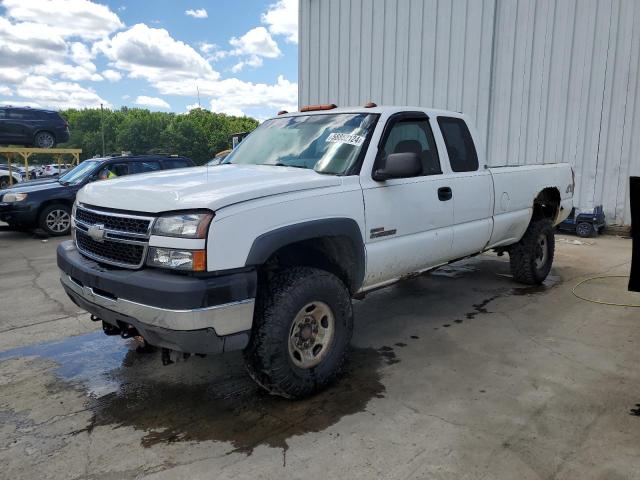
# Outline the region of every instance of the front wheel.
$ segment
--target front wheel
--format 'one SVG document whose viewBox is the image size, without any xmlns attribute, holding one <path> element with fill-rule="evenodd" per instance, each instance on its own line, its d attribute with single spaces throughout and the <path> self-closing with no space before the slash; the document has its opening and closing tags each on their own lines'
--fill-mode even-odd
<svg viewBox="0 0 640 480">
<path fill-rule="evenodd" d="M 593 234 L 594 230 L 592 224 L 585 222 L 580 222 L 576 227 L 576 232 L 579 237 L 586 238 L 590 237 Z"/>
<path fill-rule="evenodd" d="M 67 205 L 59 204 L 55 204 L 47 207 L 41 212 L 39 219 L 39 224 L 40 228 L 50 235 L 55 236 L 67 235 L 70 231 L 71 225 L 71 213 L 70 209 Z"/>
<path fill-rule="evenodd" d="M 521 283 L 532 285 L 540 284 L 545 280 L 549 273 L 553 262 L 555 247 L 555 240 L 552 223 L 547 219 L 542 219 L 531 222 L 524 235 L 519 242 L 511 246 L 509 253 L 510 255 L 510 265 L 512 274 L 515 280 Z"/>
<path fill-rule="evenodd" d="M 245 360 L 249 373 L 256 382 L 271 393 L 289 398 L 301 398 L 312 394 L 322 389 L 335 379 L 340 372 L 344 363 L 353 328 L 353 314 L 349 292 L 343 282 L 327 271 L 305 267 L 294 267 L 276 275 L 258 295 L 251 339 L 245 351 Z"/>
<path fill-rule="evenodd" d="M 4 177 L 0 177 L 0 189 L 5 189 L 11 186 L 11 182 L 9 177 L 7 176 L 2 176 Z"/>
</svg>

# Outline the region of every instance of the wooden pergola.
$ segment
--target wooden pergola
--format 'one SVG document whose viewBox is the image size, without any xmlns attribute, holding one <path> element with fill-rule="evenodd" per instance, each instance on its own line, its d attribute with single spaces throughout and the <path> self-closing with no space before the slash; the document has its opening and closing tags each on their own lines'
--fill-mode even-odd
<svg viewBox="0 0 640 480">
<path fill-rule="evenodd" d="M 71 164 L 76 165 L 80 163 L 80 155 L 83 151 L 80 149 L 54 148 L 38 148 L 16 147 L 0 147 L 0 155 L 6 156 L 9 172 L 9 180 L 10 184 L 13 184 L 12 165 L 14 158 L 21 157 L 25 167 L 25 172 L 28 176 L 29 171 L 28 166 L 29 156 L 36 154 L 43 154 L 52 155 L 57 161 L 59 171 L 65 155 L 70 155 L 72 158 Z"/>
</svg>

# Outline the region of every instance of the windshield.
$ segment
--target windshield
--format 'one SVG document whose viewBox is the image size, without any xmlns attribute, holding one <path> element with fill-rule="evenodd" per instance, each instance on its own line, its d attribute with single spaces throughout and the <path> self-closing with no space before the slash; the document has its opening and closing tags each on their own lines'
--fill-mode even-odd
<svg viewBox="0 0 640 480">
<path fill-rule="evenodd" d="M 60 183 L 69 184 L 76 184 L 83 181 L 89 176 L 90 176 L 100 162 L 92 161 L 87 160 L 81 163 L 71 170 L 60 177 L 59 180 Z"/>
<path fill-rule="evenodd" d="M 309 169 L 322 173 L 342 175 L 348 172 L 350 168 L 357 160 L 367 137 L 372 132 L 377 118 L 375 114 L 319 114 L 272 119 L 265 121 L 236 147 L 223 163 L 263 165 L 288 166 Z"/>
</svg>

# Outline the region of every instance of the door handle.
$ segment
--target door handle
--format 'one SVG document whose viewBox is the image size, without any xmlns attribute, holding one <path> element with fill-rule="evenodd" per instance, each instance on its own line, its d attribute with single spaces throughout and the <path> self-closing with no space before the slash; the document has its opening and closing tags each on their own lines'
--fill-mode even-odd
<svg viewBox="0 0 640 480">
<path fill-rule="evenodd" d="M 449 187 L 442 187 L 438 189 L 438 197 L 440 201 L 447 201 L 451 199 L 452 197 L 452 189 Z"/>
</svg>

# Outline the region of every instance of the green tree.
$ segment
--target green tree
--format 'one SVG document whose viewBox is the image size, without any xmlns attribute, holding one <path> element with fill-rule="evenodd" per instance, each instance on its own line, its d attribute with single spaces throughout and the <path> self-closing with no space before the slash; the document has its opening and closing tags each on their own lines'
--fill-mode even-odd
<svg viewBox="0 0 640 480">
<path fill-rule="evenodd" d="M 105 109 L 102 113 L 99 109 L 69 109 L 60 113 L 69 121 L 71 134 L 70 139 L 64 146 L 71 148 L 81 148 L 83 159 L 102 155 L 102 135 L 101 126 L 104 125 L 105 153 L 111 154 L 129 151 L 135 154 L 156 153 L 164 153 L 184 155 L 192 159 L 197 163 L 204 163 L 218 152 L 231 147 L 231 134 L 240 132 L 251 131 L 257 127 L 258 123 L 255 119 L 248 117 L 236 117 L 216 113 L 202 109 L 194 109 L 185 114 L 154 112 L 144 109 L 122 107 L 118 110 Z"/>
</svg>

